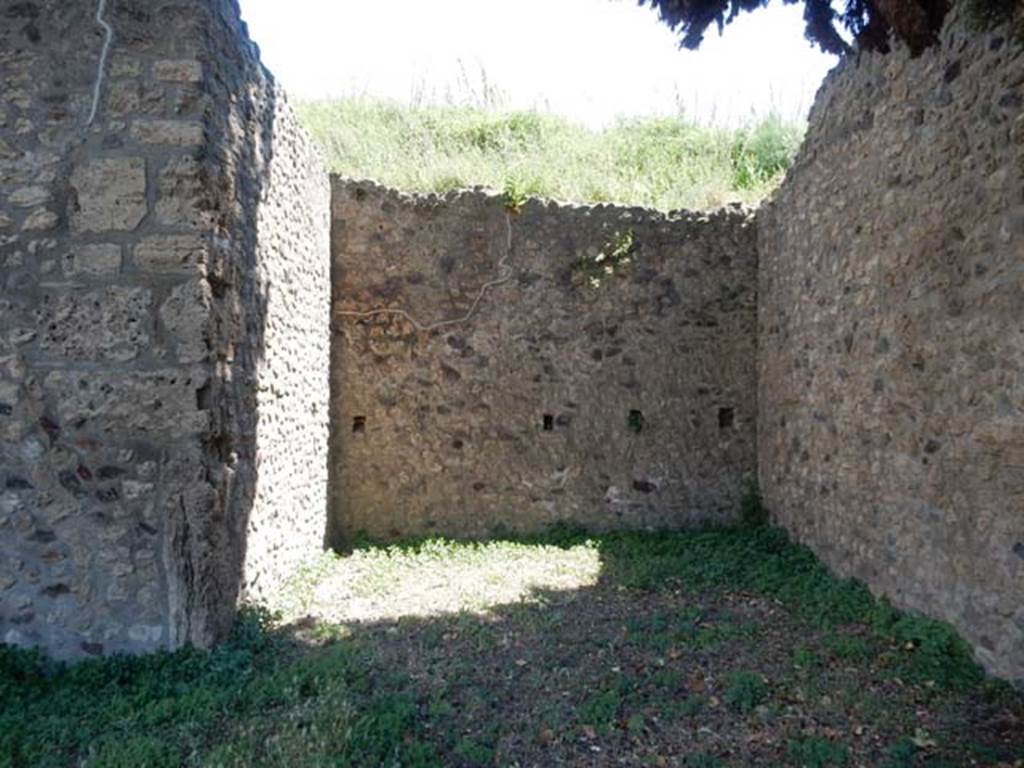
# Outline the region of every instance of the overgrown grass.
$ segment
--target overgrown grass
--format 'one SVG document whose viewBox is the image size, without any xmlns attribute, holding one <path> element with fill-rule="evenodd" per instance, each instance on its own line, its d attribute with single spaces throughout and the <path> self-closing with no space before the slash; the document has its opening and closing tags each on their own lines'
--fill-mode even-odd
<svg viewBox="0 0 1024 768">
<path fill-rule="evenodd" d="M 862 583 L 852 580 L 839 580 L 807 548 L 790 542 L 784 530 L 761 525 L 736 529 L 715 529 L 683 535 L 614 534 L 602 540 L 603 576 L 628 587 L 646 590 L 682 589 L 708 595 L 723 590 L 750 591 L 775 598 L 802 621 L 822 630 L 854 624 L 867 628 L 873 640 L 872 653 L 896 675 L 913 682 L 928 682 L 946 689 L 963 689 L 980 683 L 985 675 L 972 659 L 968 645 L 947 624 L 895 610 L 887 601 L 874 598 Z"/>
<path fill-rule="evenodd" d="M 210 653 L 190 649 L 145 657 L 96 660 L 65 669 L 31 653 L 0 647 L 0 768 L 73 766 L 414 766 L 573 763 L 594 751 L 624 757 L 624 764 L 659 764 L 652 755 L 679 754 L 684 765 L 753 764 L 745 733 L 747 718 L 779 732 L 766 749 L 785 765 L 846 765 L 857 752 L 859 764 L 909 765 L 921 749 L 959 765 L 970 749 L 1003 760 L 1024 759 L 1024 733 L 979 731 L 978 743 L 966 743 L 957 708 L 1000 707 L 1024 715 L 1019 694 L 984 677 L 962 640 L 945 624 L 899 612 L 855 582 L 834 579 L 806 548 L 792 544 L 782 531 L 762 525 L 675 533 L 622 533 L 599 536 L 565 530 L 537 538 L 479 544 L 434 540 L 380 549 L 364 545 L 350 558 L 327 558 L 301 582 L 308 592 L 333 576 L 372 573 L 372 580 L 355 586 L 356 598 L 419 599 L 402 584 L 435 582 L 442 589 L 499 571 L 536 570 L 541 591 L 489 606 L 479 603 L 492 587 L 474 585 L 453 614 L 399 617 L 365 623 L 345 621 L 275 627 L 266 611 L 251 609 L 241 615 L 232 641 Z M 720 736 L 713 745 L 683 742 L 705 722 Z M 829 729 L 820 733 L 791 727 L 817 720 Z M 859 741 L 855 729 L 879 736 Z"/>
<path fill-rule="evenodd" d="M 323 147 L 331 170 L 348 177 L 368 178 L 402 190 L 439 193 L 462 187 L 480 186 L 575 202 L 610 202 L 661 209 L 706 209 L 732 202 L 756 203 L 772 190 L 790 164 L 803 136 L 803 127 L 770 114 L 736 131 L 700 125 L 684 119 L 660 117 L 626 119 L 598 132 L 549 114 L 484 109 L 471 107 L 405 106 L 361 98 L 299 103 L 298 116 Z"/>
<path fill-rule="evenodd" d="M 407 737 L 417 729 L 415 704 L 387 689 L 369 692 L 359 646 L 352 643 L 315 656 L 297 655 L 298 648 L 282 634 L 270 631 L 267 613 L 249 610 L 240 616 L 232 641 L 210 653 L 189 649 L 174 653 L 86 662 L 69 669 L 56 669 L 35 654 L 0 647 L 0 766 L 43 768 L 74 765 L 152 768 L 185 766 L 320 765 L 330 757 L 344 765 L 390 764 L 401 756 L 401 764 L 414 765 L 431 754 L 430 748 Z M 354 695 L 369 695 L 358 711 L 353 708 Z"/>
</svg>

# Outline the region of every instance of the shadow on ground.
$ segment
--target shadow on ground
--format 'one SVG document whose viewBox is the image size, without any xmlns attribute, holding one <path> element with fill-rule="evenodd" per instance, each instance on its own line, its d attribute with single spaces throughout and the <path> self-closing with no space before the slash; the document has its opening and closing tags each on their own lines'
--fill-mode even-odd
<svg viewBox="0 0 1024 768">
<path fill-rule="evenodd" d="M 442 574 L 452 572 L 474 609 L 460 609 L 456 600 L 436 614 L 345 620 L 342 606 L 331 621 L 307 615 L 273 629 L 260 610 L 245 611 L 230 643 L 209 654 L 195 651 L 89 663 L 48 676 L 38 658 L 11 650 L 0 655 L 0 766 L 43 765 L 380 766 L 1015 766 L 1024 764 L 1024 699 L 1006 685 L 985 678 L 948 626 L 896 612 L 854 583 L 836 581 L 803 549 L 768 527 L 665 534 L 567 535 L 532 541 L 487 545 L 430 542 L 364 553 L 376 561 L 371 592 L 382 606 L 390 593 L 415 601 L 405 583 L 447 588 Z M 581 586 L 557 589 L 528 586 L 512 601 L 483 606 L 472 586 L 473 563 L 481 562 L 492 575 L 496 558 L 517 569 L 536 567 L 569 583 L 576 572 Z M 320 566 L 308 589 L 359 559 L 360 552 Z M 597 556 L 599 569 L 588 569 L 589 552 Z M 549 565 L 569 561 L 569 575 Z M 396 612 L 418 613 L 418 605 L 405 605 Z"/>
</svg>

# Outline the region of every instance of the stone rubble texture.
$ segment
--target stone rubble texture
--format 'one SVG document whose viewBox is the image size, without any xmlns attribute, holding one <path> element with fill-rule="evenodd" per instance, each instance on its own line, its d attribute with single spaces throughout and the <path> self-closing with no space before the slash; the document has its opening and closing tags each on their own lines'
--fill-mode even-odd
<svg viewBox="0 0 1024 768">
<path fill-rule="evenodd" d="M 994 674 L 1024 681 L 1024 47 L 1005 28 L 975 33 L 958 9 L 952 13 L 938 45 L 914 60 L 904 51 L 852 56 L 831 74 L 817 97 L 805 146 L 779 192 L 757 215 L 732 209 L 704 215 L 530 202 L 511 215 L 500 197 L 480 191 L 411 197 L 364 182 L 332 181 L 249 40 L 234 0 L 121 0 L 106 5 L 115 34 L 95 123 L 87 126 L 102 39 L 92 0 L 20 0 L 0 11 L 0 643 L 41 647 L 59 659 L 214 643 L 226 635 L 239 599 L 263 599 L 327 542 L 344 545 L 362 531 L 381 538 L 431 533 L 480 537 L 567 522 L 597 529 L 674 526 L 735 516 L 745 483 L 757 475 L 772 516 L 840 573 L 855 576 L 899 604 L 952 622 Z M 628 231 L 636 238 L 631 262 L 593 288 L 576 266 L 606 252 Z M 386 307 L 405 311 L 424 324 L 467 314 L 484 284 L 501 276 L 466 322 L 423 331 L 396 314 L 357 318 L 344 314 Z"/>
<path fill-rule="evenodd" d="M 806 142 L 784 185 L 760 215 L 759 473 L 765 500 L 779 521 L 841 574 L 857 577 L 899 605 L 950 621 L 971 643 L 989 671 L 1024 681 L 1024 46 L 1004 28 L 978 34 L 959 13 L 948 22 L 939 45 L 913 60 L 900 49 L 887 56 L 865 54 L 847 61 L 829 76 L 812 110 Z"/>
<path fill-rule="evenodd" d="M 750 213 L 738 210 L 674 215 L 614 206 L 580 207 L 529 201 L 519 213 L 507 213 L 502 197 L 481 191 L 411 197 L 367 183 L 335 181 L 333 191 L 334 328 L 331 538 L 339 546 L 362 534 L 385 539 L 432 534 L 469 537 L 505 532 L 534 532 L 562 522 L 594 529 L 676 527 L 693 521 L 734 519 L 743 490 L 755 474 L 757 233 Z M 575 264 L 604 252 L 629 234 L 635 239 L 632 261 L 594 288 Z M 401 316 L 350 317 L 339 314 L 387 307 L 403 309 L 422 326 L 467 314 L 483 285 L 505 272 L 509 280 L 488 290 L 469 321 L 422 332 Z"/>
<path fill-rule="evenodd" d="M 0 10 L 0 355 L 0 643 L 41 646 L 59 659 L 217 642 L 229 628 L 239 596 L 261 596 L 323 544 L 326 483 L 329 286 L 329 185 L 319 157 L 292 116 L 281 91 L 263 69 L 231 0 L 122 1 L 108 4 L 107 16 L 115 31 L 96 122 L 86 127 L 102 36 L 94 20 L 95 3 L 42 0 L 9 4 Z"/>
</svg>

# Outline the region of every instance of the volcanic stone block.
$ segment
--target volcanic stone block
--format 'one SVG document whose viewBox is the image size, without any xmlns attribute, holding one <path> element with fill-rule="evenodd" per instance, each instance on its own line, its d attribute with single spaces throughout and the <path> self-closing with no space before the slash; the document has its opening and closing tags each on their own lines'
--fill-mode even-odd
<svg viewBox="0 0 1024 768">
<path fill-rule="evenodd" d="M 174 368 L 126 374 L 80 371 L 55 371 L 46 376 L 43 392 L 56 403 L 56 429 L 87 430 L 89 434 L 126 439 L 136 439 L 148 436 L 170 441 L 203 434 L 209 424 L 209 413 L 198 408 L 198 395 L 208 380 L 208 375 L 202 368 Z"/>
<path fill-rule="evenodd" d="M 73 290 L 66 293 L 48 293 L 44 295 L 39 309 L 40 323 L 40 350 L 51 357 L 90 361 L 127 361 L 136 358 L 150 341 L 151 314 L 151 293 L 147 288 L 112 286 L 95 290 Z"/>
<path fill-rule="evenodd" d="M 81 232 L 101 232 L 110 230 L 133 231 L 147 214 L 145 163 L 144 158 L 128 158 L 104 158 L 87 160 L 76 168 L 71 177 L 71 185 L 75 193 L 76 205 L 73 206 L 71 219 L 74 230 Z"/>
<path fill-rule="evenodd" d="M 153 235 L 145 238 L 134 248 L 134 262 L 136 267 L 143 270 L 158 272 L 191 274 L 204 270 L 208 259 L 207 247 L 203 236 L 196 234 L 189 235 Z"/>
</svg>

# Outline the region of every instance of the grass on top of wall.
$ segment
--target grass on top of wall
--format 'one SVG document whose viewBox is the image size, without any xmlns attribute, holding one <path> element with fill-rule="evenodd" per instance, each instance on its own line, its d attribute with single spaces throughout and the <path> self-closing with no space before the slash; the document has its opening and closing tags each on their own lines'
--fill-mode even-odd
<svg viewBox="0 0 1024 768">
<path fill-rule="evenodd" d="M 283 627 L 259 609 L 242 612 L 231 641 L 209 653 L 189 649 L 137 658 L 99 659 L 60 669 L 30 652 L 0 647 L 0 768 L 84 766 L 102 768 L 388 766 L 605 765 L 708 767 L 774 765 L 795 768 L 868 765 L 889 768 L 1019 765 L 1024 758 L 1024 698 L 1007 685 L 985 678 L 963 641 L 945 624 L 898 612 L 855 582 L 837 580 L 805 549 L 768 526 L 595 536 L 565 531 L 534 539 L 480 543 L 431 540 L 390 547 L 363 546 L 347 557 L 326 555 L 294 584 L 299 600 Z"/>
<path fill-rule="evenodd" d="M 592 130 L 552 114 L 459 106 L 406 106 L 361 98 L 299 103 L 298 116 L 325 151 L 330 170 L 347 177 L 370 179 L 405 191 L 441 193 L 460 188 L 478 186 L 573 202 L 626 204 L 664 210 L 714 208 L 730 202 L 757 203 L 775 188 L 791 163 L 803 137 L 803 126 L 769 114 L 737 130 L 705 126 L 682 118 L 654 117 L 624 119 L 602 130 Z"/>
</svg>

